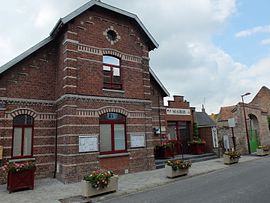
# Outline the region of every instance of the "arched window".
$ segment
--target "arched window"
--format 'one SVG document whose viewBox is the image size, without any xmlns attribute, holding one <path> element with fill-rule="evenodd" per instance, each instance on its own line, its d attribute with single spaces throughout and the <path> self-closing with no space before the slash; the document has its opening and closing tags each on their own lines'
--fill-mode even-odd
<svg viewBox="0 0 270 203">
<path fill-rule="evenodd" d="M 101 154 L 106 154 L 113 153 L 124 152 L 127 150 L 126 137 L 126 132 L 125 127 L 126 119 L 124 115 L 116 113 L 106 113 L 100 116 L 100 150 Z"/>
<path fill-rule="evenodd" d="M 112 56 L 106 55 L 104 55 L 103 58 L 103 66 L 104 84 L 104 88 L 111 89 L 122 89 L 121 71 L 120 66 L 120 60 L 117 58 Z"/>
<path fill-rule="evenodd" d="M 33 153 L 33 125 L 34 121 L 33 117 L 26 115 L 17 115 L 13 120 L 13 128 L 12 147 L 12 156 L 13 158 L 20 157 L 32 157 Z"/>
</svg>

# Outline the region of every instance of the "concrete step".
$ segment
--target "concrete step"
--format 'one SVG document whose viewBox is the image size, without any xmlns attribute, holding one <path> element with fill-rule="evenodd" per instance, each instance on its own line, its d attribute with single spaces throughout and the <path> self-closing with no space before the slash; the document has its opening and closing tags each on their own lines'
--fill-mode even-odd
<svg viewBox="0 0 270 203">
<path fill-rule="evenodd" d="M 172 158 L 166 159 L 161 159 L 155 160 L 156 168 L 156 169 L 165 168 L 165 162 L 169 160 L 173 160 L 180 159 L 189 160 L 193 163 L 198 162 L 205 161 L 218 158 L 218 156 L 214 153 L 204 153 L 206 154 L 196 155 L 188 155 L 190 154 L 184 155 L 184 157 L 183 159 L 181 155 L 178 155 Z"/>
</svg>

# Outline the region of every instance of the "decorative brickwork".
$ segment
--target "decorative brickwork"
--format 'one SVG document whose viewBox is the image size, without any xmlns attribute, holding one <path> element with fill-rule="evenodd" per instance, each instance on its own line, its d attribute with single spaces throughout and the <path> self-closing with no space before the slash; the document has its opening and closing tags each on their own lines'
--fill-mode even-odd
<svg viewBox="0 0 270 203">
<path fill-rule="evenodd" d="M 98 168 L 105 168 L 115 170 L 118 174 L 155 169 L 153 151 L 155 142 L 159 139 L 153 132 L 153 126 L 157 126 L 160 117 L 162 127 L 166 125 L 164 116 L 163 97 L 168 95 L 156 78 L 151 76 L 149 69 L 149 51 L 158 46 L 146 30 L 141 25 L 136 16 L 127 16 L 120 11 L 112 14 L 108 7 L 95 6 L 88 9 L 76 17 L 72 14 L 72 21 L 64 19 L 45 42 L 37 49 L 33 48 L 25 54 L 25 58 L 21 60 L 16 59 L 17 63 L 7 68 L 2 68 L 0 83 L 0 100 L 1 104 L 0 113 L 0 145 L 4 145 L 4 157 L 5 161 L 11 158 L 13 125 L 13 118 L 18 115 L 25 114 L 34 117 L 33 148 L 33 156 L 36 160 L 37 168 L 37 177 L 51 177 L 55 173 L 57 178 L 65 183 L 81 181 L 83 176 Z M 85 136 L 98 138 L 97 143 L 100 143 L 100 116 L 106 113 L 118 113 L 126 117 L 125 127 L 127 151 L 123 154 L 110 154 L 106 156 L 100 155 L 99 146 L 97 151 L 80 152 L 80 137 Z M 103 83 L 104 77 L 103 73 L 102 60 L 102 55 L 110 55 L 120 58 L 121 77 L 123 88 L 119 90 L 105 89 Z M 138 148 L 132 148 L 131 136 L 135 135 L 145 135 L 145 145 Z M 160 114 L 157 110 L 156 95 L 159 95 L 159 102 Z M 157 92 L 155 96 L 151 95 L 153 91 Z"/>
</svg>

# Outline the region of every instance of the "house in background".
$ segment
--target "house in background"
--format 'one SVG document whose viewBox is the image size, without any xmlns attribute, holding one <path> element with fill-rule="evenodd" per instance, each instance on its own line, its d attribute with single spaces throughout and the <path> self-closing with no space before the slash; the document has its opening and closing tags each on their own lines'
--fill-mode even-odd
<svg viewBox="0 0 270 203">
<path fill-rule="evenodd" d="M 197 125 L 198 129 L 198 133 L 201 138 L 206 141 L 205 148 L 205 152 L 213 152 L 218 146 L 218 141 L 216 124 L 212 119 L 206 112 L 204 106 L 202 108 L 202 112 L 194 112 L 194 121 Z"/>
<path fill-rule="evenodd" d="M 57 22 L 49 37 L 17 57 L 0 68 L 0 144 L 3 148 L 3 161 L 14 160 L 30 160 L 35 159 L 37 167 L 36 174 L 40 177 L 49 177 L 54 175 L 60 180 L 66 183 L 80 181 L 84 175 L 97 168 L 111 169 L 120 174 L 155 169 L 154 152 L 154 145 L 160 138 L 153 133 L 153 128 L 166 125 L 163 98 L 169 94 L 149 66 L 149 52 L 157 48 L 158 44 L 136 15 L 111 6 L 96 0 L 92 0 Z M 5 182 L 4 177 L 0 174 L 0 181 Z"/>
<path fill-rule="evenodd" d="M 190 103 L 188 101 L 184 100 L 184 96 L 174 96 L 173 99 L 168 101 L 168 106 L 166 106 L 166 113 L 165 117 L 167 126 L 167 135 L 169 140 L 174 140 L 176 144 L 175 149 L 176 147 L 176 154 L 189 153 L 190 153 L 189 147 L 189 143 L 193 138 L 193 126 L 194 120 L 193 116 L 195 109 L 194 107 L 190 107 Z"/>
<path fill-rule="evenodd" d="M 224 136 L 228 138 L 230 148 L 233 148 L 232 131 L 228 124 L 229 119 L 233 118 L 235 122 L 235 126 L 233 130 L 235 138 L 236 149 L 245 154 L 251 152 L 251 153 L 255 152 L 258 145 L 270 145 L 270 134 L 268 124 L 268 118 L 270 114 L 269 109 L 270 111 L 270 91 L 267 87 L 263 86 L 256 95 L 250 103 L 244 104 L 241 102 L 234 106 L 225 107 L 221 107 L 217 123 L 219 140 L 224 140 Z M 246 116 L 244 119 L 244 108 Z M 246 123 L 244 122 L 246 118 Z M 245 130 L 247 126 L 247 131 Z"/>
</svg>

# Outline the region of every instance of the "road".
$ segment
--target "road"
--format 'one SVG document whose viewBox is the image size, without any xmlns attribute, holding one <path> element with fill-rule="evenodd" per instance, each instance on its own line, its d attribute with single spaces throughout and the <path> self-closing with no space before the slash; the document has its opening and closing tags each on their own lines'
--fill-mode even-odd
<svg viewBox="0 0 270 203">
<path fill-rule="evenodd" d="M 150 190 L 138 193 L 103 201 L 105 203 L 171 203 L 175 202 L 180 203 L 251 203 L 270 203 L 270 156 L 262 159 L 257 160 L 234 165 L 232 165 L 228 168 L 207 174 L 186 179 L 182 179 L 173 183 L 154 188 Z"/>
</svg>

